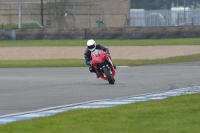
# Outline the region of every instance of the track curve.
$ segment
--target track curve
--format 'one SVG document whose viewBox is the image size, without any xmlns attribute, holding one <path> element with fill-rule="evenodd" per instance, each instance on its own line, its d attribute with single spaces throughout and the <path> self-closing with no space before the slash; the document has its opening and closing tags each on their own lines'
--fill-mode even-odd
<svg viewBox="0 0 200 133">
<path fill-rule="evenodd" d="M 0 71 L 0 116 L 10 114 L 23 112 L 36 110 L 49 107 L 71 104 L 94 100 L 105 99 L 109 99 L 154 92 L 158 92 L 181 88 L 187 87 L 198 86 L 200 85 L 200 69 L 199 71 L 200 62 L 194 62 L 190 63 L 180 63 L 164 65 L 160 65 L 129 67 L 117 67 L 116 82 L 114 85 L 107 84 L 109 83 L 100 79 L 96 79 L 96 75 L 89 72 L 87 67 L 77 68 L 1 68 Z"/>
</svg>

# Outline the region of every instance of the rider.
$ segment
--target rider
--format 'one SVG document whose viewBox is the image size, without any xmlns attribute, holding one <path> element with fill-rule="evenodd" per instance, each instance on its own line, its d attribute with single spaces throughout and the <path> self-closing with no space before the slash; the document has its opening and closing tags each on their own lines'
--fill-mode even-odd
<svg viewBox="0 0 200 133">
<path fill-rule="evenodd" d="M 97 77 L 98 79 L 99 77 L 99 76 L 96 72 L 95 69 L 91 63 L 91 52 L 94 52 L 96 48 L 97 49 L 100 49 L 104 51 L 109 55 L 110 59 L 111 59 L 109 50 L 107 50 L 109 49 L 99 44 L 95 44 L 97 43 L 92 39 L 91 39 L 87 41 L 87 47 L 84 53 L 85 61 L 85 62 L 89 67 L 89 71 L 92 72 L 96 73 Z M 113 65 L 116 70 L 116 67 L 113 63 Z"/>
</svg>

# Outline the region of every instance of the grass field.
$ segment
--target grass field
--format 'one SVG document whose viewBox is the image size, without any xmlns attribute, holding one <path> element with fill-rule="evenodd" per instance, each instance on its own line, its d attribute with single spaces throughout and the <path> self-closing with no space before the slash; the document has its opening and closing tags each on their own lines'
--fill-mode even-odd
<svg viewBox="0 0 200 133">
<path fill-rule="evenodd" d="M 95 40 L 97 44 L 98 43 L 99 43 L 105 46 L 147 46 L 166 45 L 200 45 L 200 38 L 183 38 L 179 39 L 142 39 L 124 40 Z M 86 44 L 87 40 L 19 40 L 17 41 L 0 41 L 0 47 L 19 46 L 86 46 Z"/>
<path fill-rule="evenodd" d="M 113 107 L 108 108 L 92 109 L 81 109 L 73 110 L 62 113 L 49 117 L 38 118 L 28 121 L 22 121 L 11 123 L 4 125 L 0 125 L 0 133 L 52 133 L 56 132 L 63 133 L 123 133 L 199 133 L 200 129 L 199 123 L 200 109 L 200 94 L 192 94 L 188 95 L 184 95 L 176 97 L 170 97 L 166 99 L 153 101 L 141 102 Z"/>
</svg>

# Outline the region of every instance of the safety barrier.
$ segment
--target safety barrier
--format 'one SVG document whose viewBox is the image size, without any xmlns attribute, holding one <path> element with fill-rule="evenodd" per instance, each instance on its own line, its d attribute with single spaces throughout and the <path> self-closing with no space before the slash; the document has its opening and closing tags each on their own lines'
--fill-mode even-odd
<svg viewBox="0 0 200 133">
<path fill-rule="evenodd" d="M 144 28 L 140 27 L 136 28 L 100 28 L 82 29 L 78 28 L 64 29 L 26 29 L 6 30 L 0 30 L 0 40 L 41 40 L 39 39 L 48 40 L 53 40 L 60 39 L 64 40 L 71 39 L 91 39 L 89 38 L 98 39 L 151 39 L 172 38 L 193 38 L 200 37 L 200 26 L 186 26 L 182 27 L 152 27 Z"/>
</svg>

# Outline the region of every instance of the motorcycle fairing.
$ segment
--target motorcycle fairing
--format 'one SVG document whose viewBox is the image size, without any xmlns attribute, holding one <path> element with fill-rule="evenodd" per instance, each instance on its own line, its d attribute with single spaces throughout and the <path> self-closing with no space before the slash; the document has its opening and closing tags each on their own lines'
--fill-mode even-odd
<svg viewBox="0 0 200 133">
<path fill-rule="evenodd" d="M 96 71 L 101 78 L 105 80 L 108 80 L 108 78 L 104 76 L 103 68 L 106 67 L 111 70 L 111 74 L 114 79 L 114 77 L 116 72 L 111 61 L 109 57 L 106 53 L 105 51 L 101 50 L 95 50 L 92 54 L 92 63 Z"/>
</svg>

